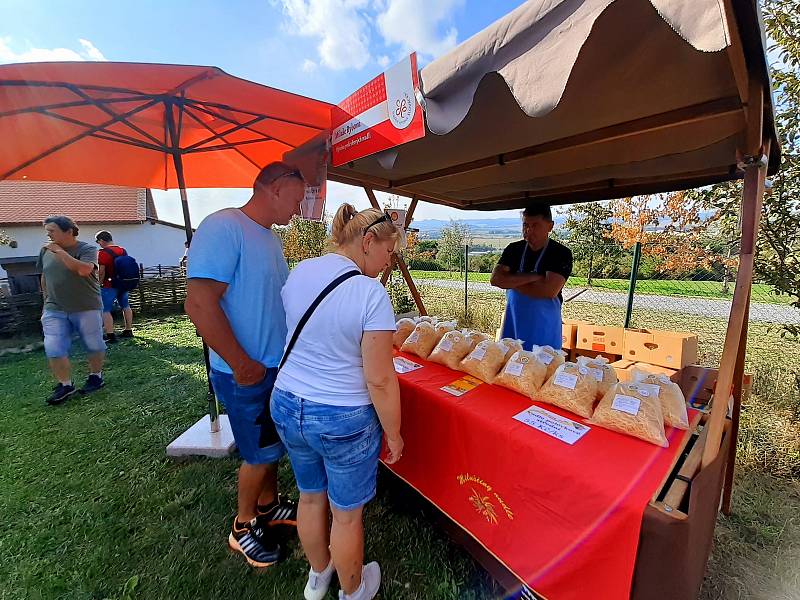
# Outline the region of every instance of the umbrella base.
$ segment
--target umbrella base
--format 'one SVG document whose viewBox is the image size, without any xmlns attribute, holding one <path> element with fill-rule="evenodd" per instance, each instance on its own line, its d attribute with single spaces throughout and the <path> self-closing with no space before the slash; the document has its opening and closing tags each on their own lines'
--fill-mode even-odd
<svg viewBox="0 0 800 600">
<path fill-rule="evenodd" d="M 214 458 L 221 458 L 231 456 L 236 449 L 236 445 L 227 415 L 219 415 L 219 431 L 211 433 L 209 416 L 205 415 L 187 430 L 167 446 L 166 453 L 168 457 L 176 458 L 192 456 L 204 456 Z"/>
</svg>

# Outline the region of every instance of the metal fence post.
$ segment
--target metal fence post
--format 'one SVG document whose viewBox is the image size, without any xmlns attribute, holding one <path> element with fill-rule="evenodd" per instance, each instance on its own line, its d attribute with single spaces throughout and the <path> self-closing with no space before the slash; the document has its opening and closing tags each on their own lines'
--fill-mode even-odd
<svg viewBox="0 0 800 600">
<path fill-rule="evenodd" d="M 624 327 L 626 328 L 630 327 L 636 283 L 637 282 L 638 272 L 641 255 L 641 242 L 636 242 L 634 248 L 634 252 L 631 273 L 630 277 Z"/>
<path fill-rule="evenodd" d="M 469 245 L 465 243 L 464 254 L 464 320 L 465 325 L 468 317 L 468 273 Z"/>
</svg>

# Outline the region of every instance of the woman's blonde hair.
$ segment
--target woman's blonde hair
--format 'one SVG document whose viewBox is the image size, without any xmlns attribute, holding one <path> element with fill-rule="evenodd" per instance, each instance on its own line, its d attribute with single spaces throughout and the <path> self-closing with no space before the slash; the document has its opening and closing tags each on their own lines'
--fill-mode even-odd
<svg viewBox="0 0 800 600">
<path fill-rule="evenodd" d="M 368 231 L 374 234 L 377 239 L 382 241 L 395 240 L 395 253 L 405 248 L 405 231 L 395 226 L 390 219 L 379 221 L 386 213 L 372 207 L 359 212 L 353 205 L 345 203 L 340 206 L 335 215 L 332 224 L 332 233 L 329 242 L 329 249 L 333 251 L 363 237 Z"/>
</svg>

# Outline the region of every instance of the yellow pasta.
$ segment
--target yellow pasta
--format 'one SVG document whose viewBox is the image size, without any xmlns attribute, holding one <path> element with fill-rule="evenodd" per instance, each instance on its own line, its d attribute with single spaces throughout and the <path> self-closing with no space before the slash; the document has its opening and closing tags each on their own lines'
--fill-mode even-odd
<svg viewBox="0 0 800 600">
<path fill-rule="evenodd" d="M 531 396 L 538 391 L 544 382 L 546 373 L 546 366 L 539 362 L 536 354 L 522 350 L 514 353 L 492 382 L 527 396 Z"/>
<path fill-rule="evenodd" d="M 586 368 L 571 362 L 566 362 L 557 368 L 554 374 L 542 387 L 534 398 L 554 405 L 586 418 L 591 417 L 596 400 L 597 380 L 590 374 Z"/>
<path fill-rule="evenodd" d="M 589 422 L 607 429 L 635 437 L 662 447 L 668 447 L 668 441 L 665 434 L 663 413 L 660 401 L 652 387 L 645 384 L 635 383 L 616 383 L 603 397 Z"/>
</svg>

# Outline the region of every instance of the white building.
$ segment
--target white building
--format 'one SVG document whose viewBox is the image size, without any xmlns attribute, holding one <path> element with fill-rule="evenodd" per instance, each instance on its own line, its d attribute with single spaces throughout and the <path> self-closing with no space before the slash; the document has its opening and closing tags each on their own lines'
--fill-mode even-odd
<svg viewBox="0 0 800 600">
<path fill-rule="evenodd" d="M 47 242 L 42 223 L 45 218 L 52 215 L 66 215 L 75 220 L 80 230 L 78 239 L 95 245 L 95 233 L 104 229 L 110 232 L 116 244 L 120 245 L 144 267 L 177 265 L 184 252 L 185 233 L 182 226 L 159 220 L 149 190 L 100 185 L 18 181 L 2 181 L 0 185 L 0 230 L 12 239 L 12 246 L 0 245 L 0 279 L 8 278 L 8 282 L 0 282 L 0 287 L 7 283 L 13 294 L 39 290 L 35 266 L 41 247 Z"/>
</svg>

